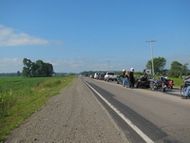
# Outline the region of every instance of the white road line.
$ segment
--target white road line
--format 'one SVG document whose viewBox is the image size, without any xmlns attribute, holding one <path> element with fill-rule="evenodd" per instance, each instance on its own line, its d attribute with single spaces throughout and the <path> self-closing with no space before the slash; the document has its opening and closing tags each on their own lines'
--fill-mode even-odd
<svg viewBox="0 0 190 143">
<path fill-rule="evenodd" d="M 127 118 L 116 108 L 110 103 L 100 94 L 92 87 L 85 81 L 83 80 L 99 97 L 108 105 L 123 119 L 130 127 L 134 129 L 134 132 L 135 130 L 137 134 L 143 138 L 143 140 L 147 142 L 148 143 L 155 143 L 145 134 L 136 126 Z"/>
</svg>

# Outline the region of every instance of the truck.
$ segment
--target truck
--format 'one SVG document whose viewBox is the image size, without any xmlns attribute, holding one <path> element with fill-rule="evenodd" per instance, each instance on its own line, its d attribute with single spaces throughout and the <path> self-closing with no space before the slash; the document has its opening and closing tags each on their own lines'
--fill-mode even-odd
<svg viewBox="0 0 190 143">
<path fill-rule="evenodd" d="M 114 72 L 106 72 L 105 77 L 104 75 L 104 80 L 108 82 L 110 80 L 115 81 L 113 80 L 117 81 L 117 74 L 116 76 Z"/>
</svg>

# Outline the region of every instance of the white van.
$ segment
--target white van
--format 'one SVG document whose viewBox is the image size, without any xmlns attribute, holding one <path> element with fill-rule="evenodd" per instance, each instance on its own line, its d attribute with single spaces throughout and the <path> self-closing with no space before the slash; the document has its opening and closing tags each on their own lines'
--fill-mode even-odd
<svg viewBox="0 0 190 143">
<path fill-rule="evenodd" d="M 98 78 L 100 74 L 101 73 L 95 73 L 94 75 L 94 79 L 98 79 Z"/>
</svg>

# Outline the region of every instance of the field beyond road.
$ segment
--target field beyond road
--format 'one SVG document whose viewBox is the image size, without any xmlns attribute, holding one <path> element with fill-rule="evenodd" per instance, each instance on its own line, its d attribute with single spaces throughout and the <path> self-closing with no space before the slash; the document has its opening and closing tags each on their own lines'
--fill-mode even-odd
<svg viewBox="0 0 190 143">
<path fill-rule="evenodd" d="M 59 94 L 61 89 L 67 86 L 72 83 L 72 82 L 75 78 L 75 76 L 70 76 L 68 77 L 57 77 L 39 78 L 35 78 L 13 77 L 0 77 L 0 141 L 4 140 L 4 137 L 9 134 L 12 129 L 19 126 L 22 122 L 49 100 L 49 98 L 57 94 Z"/>
</svg>

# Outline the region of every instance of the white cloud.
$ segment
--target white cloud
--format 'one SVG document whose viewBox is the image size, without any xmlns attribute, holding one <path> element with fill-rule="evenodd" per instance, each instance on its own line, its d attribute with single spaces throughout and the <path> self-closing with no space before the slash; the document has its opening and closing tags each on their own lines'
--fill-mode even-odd
<svg viewBox="0 0 190 143">
<path fill-rule="evenodd" d="M 0 59 L 0 73 L 13 72 L 21 71 L 23 66 L 22 61 L 22 59 L 14 58 L 3 58 L 5 59 Z"/>
<path fill-rule="evenodd" d="M 47 40 L 45 40 L 41 38 L 36 38 L 38 37 L 31 36 L 25 33 L 16 33 L 14 29 L 6 27 L 2 25 L 0 25 L 0 47 L 11 46 L 28 45 L 42 45 L 47 44 L 50 42 Z"/>
<path fill-rule="evenodd" d="M 51 40 L 50 42 L 55 44 L 58 45 L 62 45 L 63 44 L 61 40 Z"/>
<path fill-rule="evenodd" d="M 3 58 L 5 59 L 0 59 L 0 66 L 10 65 L 14 66 L 17 65 L 21 65 L 22 64 L 22 60 L 17 58 Z"/>
<path fill-rule="evenodd" d="M 45 61 L 51 63 L 53 65 L 55 73 L 56 72 L 77 72 L 92 70 L 96 71 L 101 70 L 108 70 L 108 66 L 107 62 L 103 63 L 105 62 L 100 62 L 96 59 L 88 59 L 80 57 L 76 57 L 75 59 L 57 60 L 51 61 Z M 112 69 L 114 68 L 113 65 L 110 65 L 111 70 Z"/>
<path fill-rule="evenodd" d="M 71 60 L 73 59 L 69 60 L 59 60 L 51 62 L 48 63 L 52 63 L 53 66 L 64 66 L 72 68 L 77 68 L 84 65 L 85 64 L 81 61 L 77 60 Z"/>
</svg>

